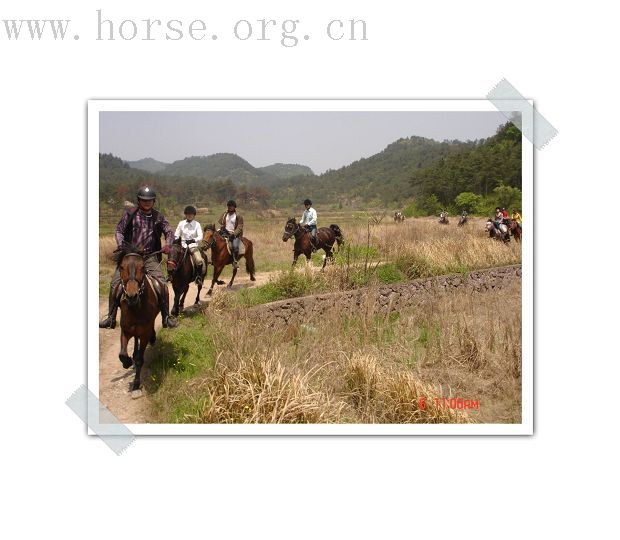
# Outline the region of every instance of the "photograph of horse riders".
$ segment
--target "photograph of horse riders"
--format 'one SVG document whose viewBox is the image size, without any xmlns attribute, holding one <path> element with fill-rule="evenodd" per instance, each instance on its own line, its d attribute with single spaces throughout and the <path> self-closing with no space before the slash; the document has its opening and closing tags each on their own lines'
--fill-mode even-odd
<svg viewBox="0 0 620 540">
<path fill-rule="evenodd" d="M 463 106 L 463 110 L 392 109 L 368 110 L 211 110 L 206 102 L 203 110 L 101 110 L 98 121 L 99 287 L 99 398 L 122 423 L 155 426 L 301 425 L 309 426 L 356 425 L 366 430 L 378 425 L 409 426 L 522 426 L 526 420 L 524 395 L 531 358 L 522 338 L 532 319 L 522 309 L 531 243 L 531 207 L 524 194 L 531 184 L 531 148 L 525 148 L 520 128 L 485 104 Z"/>
</svg>

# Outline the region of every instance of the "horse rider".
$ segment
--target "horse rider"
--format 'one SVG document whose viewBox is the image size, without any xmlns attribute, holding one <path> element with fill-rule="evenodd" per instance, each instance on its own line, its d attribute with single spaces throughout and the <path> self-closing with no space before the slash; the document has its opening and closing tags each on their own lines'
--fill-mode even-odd
<svg viewBox="0 0 620 540">
<path fill-rule="evenodd" d="M 440 221 L 440 222 L 444 222 L 447 218 L 448 212 L 444 210 L 442 210 L 439 215 Z"/>
<path fill-rule="evenodd" d="M 466 219 L 468 217 L 468 213 L 466 209 L 463 209 L 462 215 L 461 217 Z"/>
<path fill-rule="evenodd" d="M 312 206 L 312 201 L 309 199 L 304 199 L 304 205 L 305 209 L 303 213 L 302 218 L 299 223 L 303 227 L 310 232 L 310 238 L 313 252 L 316 251 L 317 231 L 317 214 L 316 210 Z"/>
<path fill-rule="evenodd" d="M 511 219 L 516 222 L 517 222 L 518 225 L 521 226 L 522 220 L 522 218 L 518 211 L 515 209 L 514 208 L 511 217 Z"/>
<path fill-rule="evenodd" d="M 243 234 L 243 217 L 236 212 L 236 202 L 230 199 L 227 203 L 227 210 L 221 217 L 218 222 L 221 227 L 219 232 L 223 236 L 231 243 L 231 249 L 233 260 L 233 268 L 238 268 L 240 239 Z"/>
<path fill-rule="evenodd" d="M 196 276 L 195 280 L 198 285 L 202 285 L 202 276 L 204 265 L 204 261 L 199 246 L 203 236 L 202 228 L 199 222 L 195 220 L 196 212 L 196 208 L 190 205 L 184 209 L 185 219 L 179 222 L 174 235 L 175 240 L 181 239 L 181 244 L 183 248 L 189 249 L 194 264 Z"/>
<path fill-rule="evenodd" d="M 496 207 L 495 211 L 495 215 L 494 224 L 496 228 L 496 229 L 501 230 L 500 227 L 504 220 L 504 217 L 502 209 L 500 207 Z"/>
<path fill-rule="evenodd" d="M 502 212 L 503 218 L 504 220 L 508 219 L 508 213 L 506 209 L 504 208 L 502 208 Z"/>
<path fill-rule="evenodd" d="M 162 326 L 172 328 L 177 327 L 178 323 L 174 317 L 169 314 L 169 303 L 168 290 L 163 272 L 161 268 L 161 256 L 158 252 L 169 254 L 174 235 L 168 222 L 162 214 L 154 209 L 157 194 L 149 186 L 142 186 L 137 193 L 137 208 L 133 208 L 126 211 L 117 225 L 115 236 L 118 248 L 127 243 L 143 247 L 144 253 L 144 271 L 155 280 L 158 290 L 158 298 L 162 319 Z M 99 327 L 113 329 L 116 325 L 116 316 L 122 295 L 120 268 L 119 264 L 112 277 L 110 284 L 108 315 L 100 321 Z M 166 244 L 161 248 L 161 234 L 165 237 Z"/>
</svg>

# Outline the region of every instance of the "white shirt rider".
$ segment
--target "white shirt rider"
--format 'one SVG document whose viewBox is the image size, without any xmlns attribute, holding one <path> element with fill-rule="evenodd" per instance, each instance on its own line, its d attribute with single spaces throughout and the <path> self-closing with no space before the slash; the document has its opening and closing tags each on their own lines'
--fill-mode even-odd
<svg viewBox="0 0 620 540">
<path fill-rule="evenodd" d="M 228 213 L 226 214 L 225 223 L 225 227 L 228 232 L 232 235 L 233 234 L 235 230 L 236 220 L 236 212 L 234 213 Z"/>
<path fill-rule="evenodd" d="M 310 207 L 304 210 L 301 221 L 300 220 L 300 225 L 307 225 L 311 226 L 312 225 L 317 226 L 317 214 L 315 208 Z"/>
<path fill-rule="evenodd" d="M 183 248 L 187 248 L 187 241 L 193 239 L 196 243 L 189 244 L 194 247 L 198 247 L 198 242 L 202 241 L 203 235 L 201 224 L 194 219 L 191 221 L 184 219 L 179 222 L 175 232 L 175 239 L 181 238 L 181 243 Z"/>
</svg>

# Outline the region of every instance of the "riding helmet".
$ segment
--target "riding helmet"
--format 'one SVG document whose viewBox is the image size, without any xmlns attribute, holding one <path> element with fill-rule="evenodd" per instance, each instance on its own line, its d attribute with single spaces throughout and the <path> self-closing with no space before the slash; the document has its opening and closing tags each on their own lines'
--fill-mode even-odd
<svg viewBox="0 0 620 540">
<path fill-rule="evenodd" d="M 137 199 L 148 200 L 152 200 L 156 199 L 156 194 L 154 190 L 147 186 L 144 186 L 140 187 L 137 193 Z"/>
<path fill-rule="evenodd" d="M 187 206 L 184 210 L 184 214 L 191 214 L 196 215 L 197 212 L 195 207 L 190 205 L 191 206 Z"/>
<path fill-rule="evenodd" d="M 235 201 L 234 200 L 230 200 L 227 202 L 227 206 L 232 206 L 236 208 L 237 206 Z"/>
<path fill-rule="evenodd" d="M 309 199 L 305 199 L 304 201 L 304 205 L 312 205 L 312 201 Z"/>
</svg>

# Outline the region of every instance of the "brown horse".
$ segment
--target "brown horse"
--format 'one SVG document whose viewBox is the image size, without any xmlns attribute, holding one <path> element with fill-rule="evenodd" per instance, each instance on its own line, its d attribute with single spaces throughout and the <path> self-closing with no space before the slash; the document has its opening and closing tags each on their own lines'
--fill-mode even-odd
<svg viewBox="0 0 620 540">
<path fill-rule="evenodd" d="M 216 283 L 223 284 L 218 279 L 225 266 L 233 263 L 233 258 L 227 247 L 227 239 L 217 231 L 214 224 L 210 224 L 205 227 L 203 240 L 204 250 L 211 248 L 211 258 L 214 268 L 214 272 L 211 285 L 207 293 L 211 296 L 213 288 Z M 253 257 L 253 243 L 248 239 L 244 237 L 240 239 L 244 246 L 246 252 L 239 257 L 245 257 L 246 263 L 246 270 L 250 275 L 250 280 L 255 282 L 255 267 Z M 231 279 L 227 286 L 228 288 L 232 287 L 238 268 L 234 267 Z"/>
<path fill-rule="evenodd" d="M 144 360 L 144 353 L 148 344 L 156 341 L 154 322 L 159 312 L 158 297 L 153 287 L 149 282 L 145 272 L 143 255 L 140 249 L 133 246 L 124 246 L 116 255 L 119 267 L 121 280 L 122 296 L 120 303 L 121 315 L 120 321 L 121 331 L 121 347 L 119 358 L 124 368 L 128 369 L 135 364 L 135 377 L 132 387 L 132 392 L 140 389 L 140 375 Z M 132 337 L 135 338 L 133 357 L 127 355 L 127 346 Z"/>
<path fill-rule="evenodd" d="M 174 292 L 174 300 L 171 314 L 176 317 L 183 308 L 186 295 L 188 291 L 190 283 L 195 280 L 195 270 L 191 255 L 188 248 L 182 248 L 181 241 L 179 237 L 172 245 L 170 253 L 167 260 L 167 268 Z M 198 304 L 203 281 L 206 277 L 208 266 L 208 262 L 206 259 L 202 267 L 201 278 L 197 283 L 198 291 L 194 304 Z"/>
<path fill-rule="evenodd" d="M 293 266 L 295 265 L 299 256 L 303 253 L 308 261 L 311 259 L 312 250 L 313 246 L 310 231 L 301 226 L 294 217 L 288 220 L 285 226 L 282 239 L 285 243 L 291 236 L 295 237 Z M 344 240 L 341 230 L 337 225 L 332 224 L 328 227 L 322 227 L 317 230 L 316 250 L 323 249 L 325 253 L 323 260 L 322 272 L 324 269 L 328 259 L 333 262 L 333 247 L 335 242 L 339 247 Z"/>
<path fill-rule="evenodd" d="M 518 222 L 514 220 L 510 219 L 511 220 L 506 220 L 506 225 L 508 226 L 509 232 L 514 238 L 516 242 L 520 242 L 522 234 L 522 229 Z"/>
</svg>

